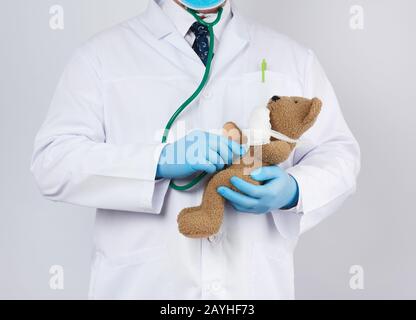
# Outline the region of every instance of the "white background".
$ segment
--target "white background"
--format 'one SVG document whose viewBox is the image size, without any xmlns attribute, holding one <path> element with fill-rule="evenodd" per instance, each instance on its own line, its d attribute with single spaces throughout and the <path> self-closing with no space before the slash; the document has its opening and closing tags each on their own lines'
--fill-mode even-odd
<svg viewBox="0 0 416 320">
<path fill-rule="evenodd" d="M 346 118 L 362 147 L 363 165 L 358 191 L 337 214 L 301 238 L 296 254 L 296 286 L 298 298 L 368 299 L 373 298 L 416 298 L 416 214 L 413 203 L 415 196 L 416 89 L 415 0 L 234 0 L 241 11 L 308 46 L 316 52 L 337 92 Z M 93 210 L 48 202 L 40 197 L 29 169 L 34 136 L 44 118 L 56 84 L 65 65 L 75 48 L 95 33 L 125 19 L 136 15 L 146 7 L 147 0 L 2 0 L 0 14 L 0 140 L 1 147 L 0 168 L 0 298 L 86 298 L 89 278 L 89 262 L 92 245 Z M 65 272 L 65 290 L 55 292 L 49 288 L 49 267 L 56 264 L 63 265 Z M 49 28 L 49 8 L 55 4 L 62 5 L 65 11 L 65 30 L 55 32 Z M 365 290 L 351 290 L 349 269 L 353 265 L 361 265 L 365 271 Z M 361 4 L 365 13 L 364 30 L 350 29 L 350 7 Z"/>
</svg>

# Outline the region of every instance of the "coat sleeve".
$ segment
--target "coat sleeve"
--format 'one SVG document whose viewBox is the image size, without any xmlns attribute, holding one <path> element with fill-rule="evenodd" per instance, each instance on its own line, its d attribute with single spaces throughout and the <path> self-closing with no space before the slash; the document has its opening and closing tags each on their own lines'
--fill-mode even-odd
<svg viewBox="0 0 416 320">
<path fill-rule="evenodd" d="M 302 233 L 312 228 L 337 210 L 342 204 L 355 190 L 357 177 L 360 170 L 360 149 L 358 144 L 347 125 L 340 109 L 339 104 L 333 89 L 317 59 L 313 53 L 309 51 L 306 67 L 304 82 L 304 96 L 310 98 L 317 97 L 321 99 L 323 103 L 322 111 L 316 123 L 304 136 L 306 143 L 295 149 L 292 167 L 286 171 L 298 181 L 300 192 L 300 200 L 297 208 L 287 211 L 279 210 L 272 213 L 277 226 L 282 235 L 289 238 L 296 238 Z"/>
<path fill-rule="evenodd" d="M 47 117 L 36 138 L 31 168 L 42 194 L 49 199 L 89 207 L 113 210 L 153 213 L 160 213 L 168 186 L 169 181 L 156 181 L 155 177 L 159 158 L 163 145 L 155 143 L 143 144 L 117 145 L 106 143 L 102 82 L 99 71 L 99 65 L 85 50 L 79 49 L 67 67 L 58 85 Z"/>
</svg>

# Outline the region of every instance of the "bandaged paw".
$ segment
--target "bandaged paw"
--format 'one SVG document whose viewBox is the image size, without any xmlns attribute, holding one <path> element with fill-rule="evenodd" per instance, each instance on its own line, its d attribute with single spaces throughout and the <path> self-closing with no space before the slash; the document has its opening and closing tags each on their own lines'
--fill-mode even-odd
<svg viewBox="0 0 416 320">
<path fill-rule="evenodd" d="M 270 139 L 273 138 L 283 141 L 296 144 L 299 143 L 299 140 L 293 139 L 279 132 L 272 130 L 272 126 L 270 120 L 270 109 L 263 107 L 259 107 L 254 109 L 250 117 L 249 122 L 249 128 L 247 131 L 243 131 L 247 134 L 248 140 L 248 146 L 257 146 L 264 145 L 270 143 Z"/>
</svg>

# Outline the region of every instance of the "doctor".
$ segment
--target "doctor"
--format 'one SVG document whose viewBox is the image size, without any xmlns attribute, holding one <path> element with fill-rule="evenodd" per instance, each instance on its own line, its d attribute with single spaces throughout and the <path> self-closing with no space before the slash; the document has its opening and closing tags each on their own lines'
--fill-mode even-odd
<svg viewBox="0 0 416 320">
<path fill-rule="evenodd" d="M 282 35 L 248 20 L 240 15 L 230 0 L 150 0 L 148 8 L 143 14 L 96 36 L 77 50 L 59 82 L 49 113 L 36 139 L 31 169 L 43 195 L 49 199 L 98 209 L 94 235 L 95 245 L 90 288 L 90 298 L 102 299 L 294 299 L 293 253 L 300 235 L 334 212 L 355 189 L 360 163 L 359 147 L 345 122 L 332 87 L 313 52 Z M 221 128 L 226 121 L 233 121 L 245 129 L 251 110 L 259 104 L 259 90 L 266 90 L 267 95 L 318 97 L 324 102 L 322 112 L 315 126 L 303 136 L 308 142 L 297 147 L 289 159 L 279 167 L 263 168 L 252 177 L 265 183 L 261 188 L 233 181 L 241 194 L 222 187 L 217 191 L 229 201 L 221 231 L 208 239 L 187 239 L 178 232 L 176 218 L 181 209 L 200 204 L 204 183 L 184 193 L 168 187 L 171 180 L 204 172 L 213 173 L 231 161 L 232 156 L 245 152 L 240 147 L 207 132 Z M 180 116 L 173 126 L 167 143 L 160 143 L 164 127 L 170 117 L 199 84 L 204 73 L 211 42 L 205 26 L 199 23 L 184 7 L 197 9 L 205 15 L 206 21 L 213 21 L 219 8 L 223 8 L 221 20 L 214 28 L 215 55 L 209 80 L 202 93 Z M 264 57 L 269 62 L 264 84 L 260 65 Z M 167 163 L 160 159 L 170 156 L 184 160 Z M 193 159 L 187 151 L 189 144 L 198 151 Z M 217 141 L 207 146 L 206 141 Z"/>
</svg>

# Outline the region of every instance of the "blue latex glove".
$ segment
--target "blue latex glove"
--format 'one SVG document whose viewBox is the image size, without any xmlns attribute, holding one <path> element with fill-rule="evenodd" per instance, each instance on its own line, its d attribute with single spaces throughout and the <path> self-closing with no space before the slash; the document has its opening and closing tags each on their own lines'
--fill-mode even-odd
<svg viewBox="0 0 416 320">
<path fill-rule="evenodd" d="M 258 214 L 268 213 L 272 210 L 281 209 L 289 209 L 295 207 L 299 200 L 299 190 L 298 185 L 295 179 L 278 166 L 272 166 L 258 169 L 252 172 L 251 176 L 255 181 L 265 182 L 265 184 L 258 186 L 251 184 L 237 177 L 231 178 L 231 182 L 235 188 L 239 190 L 241 193 L 236 192 L 226 187 L 222 187 L 218 188 L 218 193 L 231 203 L 237 211 Z"/>
<path fill-rule="evenodd" d="M 235 156 L 240 157 L 246 152 L 245 148 L 239 144 L 225 137 L 201 131 L 195 131 L 174 143 L 166 145 L 161 154 L 157 170 L 157 179 L 163 178 L 172 179 L 188 177 L 197 172 L 215 173 L 217 171 L 224 169 L 225 165 L 231 165 Z"/>
</svg>

